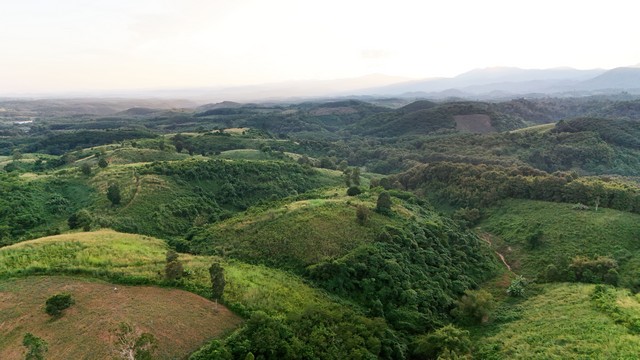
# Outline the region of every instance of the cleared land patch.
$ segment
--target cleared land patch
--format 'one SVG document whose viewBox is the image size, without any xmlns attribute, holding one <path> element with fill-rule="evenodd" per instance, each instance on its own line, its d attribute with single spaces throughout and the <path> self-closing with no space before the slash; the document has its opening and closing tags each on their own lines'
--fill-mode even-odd
<svg viewBox="0 0 640 360">
<path fill-rule="evenodd" d="M 94 280 L 55 276 L 50 278 L 38 276 L 0 281 L 0 343 L 0 359 L 23 359 L 24 348 L 21 344 L 22 338 L 27 331 L 46 340 L 49 345 L 46 359 L 110 359 L 115 348 L 111 331 L 121 322 L 125 322 L 142 332 L 150 332 L 158 341 L 157 358 L 162 359 L 181 358 L 196 350 L 207 341 L 220 336 L 239 325 L 242 320 L 224 307 L 192 293 L 181 290 L 145 286 L 139 287 L 116 285 Z M 62 292 L 71 293 L 76 304 L 66 310 L 61 318 L 54 320 L 43 311 L 45 301 L 49 296 Z"/>
<path fill-rule="evenodd" d="M 482 114 L 472 114 L 470 115 L 454 115 L 453 117 L 456 124 L 456 130 L 484 134 L 493 132 L 497 132 L 491 123 L 491 119 L 488 115 Z"/>
</svg>

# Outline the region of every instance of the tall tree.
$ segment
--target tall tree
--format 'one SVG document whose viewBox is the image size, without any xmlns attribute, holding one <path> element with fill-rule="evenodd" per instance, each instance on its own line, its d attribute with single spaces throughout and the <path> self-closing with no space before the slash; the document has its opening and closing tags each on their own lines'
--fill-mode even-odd
<svg viewBox="0 0 640 360">
<path fill-rule="evenodd" d="M 110 200 L 113 205 L 117 205 L 120 204 L 121 198 L 120 188 L 118 184 L 114 183 L 108 187 L 107 192 L 107 198 Z"/>
<path fill-rule="evenodd" d="M 389 213 L 391 210 L 392 203 L 391 198 L 388 192 L 384 191 L 379 194 L 377 201 L 376 207 L 376 211 L 380 212 L 381 213 Z"/>
<path fill-rule="evenodd" d="M 351 182 L 352 182 L 354 186 L 360 186 L 361 184 L 361 182 L 360 175 L 361 177 L 360 168 L 356 167 L 352 169 L 351 176 Z"/>
<path fill-rule="evenodd" d="M 221 300 L 223 295 L 224 289 L 226 282 L 224 275 L 224 270 L 222 266 L 221 266 L 219 262 L 214 262 L 209 269 L 211 279 L 212 287 L 212 298 L 217 301 Z"/>
</svg>

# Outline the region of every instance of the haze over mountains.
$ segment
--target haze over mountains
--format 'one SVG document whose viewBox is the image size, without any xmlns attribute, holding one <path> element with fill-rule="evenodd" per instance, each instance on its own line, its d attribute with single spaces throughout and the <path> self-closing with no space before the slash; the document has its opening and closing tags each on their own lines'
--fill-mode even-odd
<svg viewBox="0 0 640 360">
<path fill-rule="evenodd" d="M 360 96 L 422 98 L 438 99 L 457 98 L 480 99 L 502 99 L 523 96 L 583 96 L 599 94 L 613 94 L 623 92 L 640 94 L 640 64 L 632 66 L 615 68 L 610 70 L 600 69 L 581 70 L 565 67 L 546 69 L 525 69 L 513 67 L 496 67 L 475 69 L 456 76 L 415 80 L 399 77 L 376 74 L 344 79 L 295 81 L 254 85 L 227 87 L 180 88 L 126 90 L 120 91 L 55 93 L 20 95 L 18 97 L 33 97 L 46 98 L 101 97 L 187 99 L 201 103 L 223 101 L 294 101 L 309 98 L 346 97 Z"/>
</svg>

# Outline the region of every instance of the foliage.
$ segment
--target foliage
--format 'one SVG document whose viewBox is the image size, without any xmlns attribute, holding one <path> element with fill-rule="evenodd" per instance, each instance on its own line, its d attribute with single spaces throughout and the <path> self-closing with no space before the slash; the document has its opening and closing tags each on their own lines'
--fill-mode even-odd
<svg viewBox="0 0 640 360">
<path fill-rule="evenodd" d="M 74 213 L 69 217 L 67 222 L 70 229 L 76 229 L 81 228 L 87 231 L 90 229 L 93 221 L 93 217 L 90 212 L 86 209 L 82 209 Z"/>
<path fill-rule="evenodd" d="M 118 327 L 112 330 L 114 338 L 114 353 L 119 359 L 130 360 L 152 360 L 157 347 L 157 341 L 153 335 L 149 333 L 141 333 L 131 325 L 122 321 L 118 326 Z"/>
<path fill-rule="evenodd" d="M 457 297 L 490 274 L 496 265 L 491 255 L 485 251 L 481 241 L 474 235 L 459 230 L 452 221 L 442 218 L 439 223 L 409 224 L 402 228 L 388 226 L 374 243 L 361 246 L 341 258 L 323 262 L 308 268 L 308 276 L 321 286 L 339 296 L 352 299 L 366 308 L 375 316 L 382 316 L 397 329 L 411 333 L 417 333 L 436 328 L 448 320 L 446 313 L 453 305 Z"/>
<path fill-rule="evenodd" d="M 485 290 L 466 290 L 461 298 L 456 302 L 456 306 L 452 312 L 453 315 L 464 322 L 470 322 L 483 323 L 487 322 L 492 311 L 496 305 L 493 296 Z"/>
<path fill-rule="evenodd" d="M 211 280 L 211 290 L 212 298 L 217 301 L 221 301 L 223 297 L 224 289 L 226 284 L 226 280 L 224 274 L 224 270 L 220 263 L 214 261 L 209 268 L 209 272 Z"/>
<path fill-rule="evenodd" d="M 352 186 L 347 189 L 347 195 L 350 196 L 354 196 L 358 195 L 362 193 L 361 189 L 357 186 Z"/>
<path fill-rule="evenodd" d="M 119 205 L 121 201 L 121 194 L 119 185 L 115 183 L 111 184 L 110 184 L 107 190 L 107 197 L 110 202 L 114 205 Z"/>
<path fill-rule="evenodd" d="M 471 347 L 472 343 L 469 337 L 469 332 L 458 328 L 453 325 L 446 325 L 429 334 L 416 337 L 413 344 L 413 356 L 417 358 L 440 359 L 470 359 Z"/>
<path fill-rule="evenodd" d="M 471 330 L 477 347 L 473 357 L 481 359 L 510 359 L 521 360 L 534 358 L 547 359 L 614 359 L 635 358 L 640 344 L 640 340 L 625 323 L 619 323 L 607 312 L 599 310 L 592 299 L 595 285 L 561 283 L 544 285 L 538 295 L 529 297 L 520 304 L 518 317 L 489 329 L 485 325 Z M 629 295 L 626 290 L 612 290 L 615 295 L 613 302 L 625 306 L 618 306 L 628 319 L 638 319 L 640 307 L 637 298 Z"/>
<path fill-rule="evenodd" d="M 84 162 L 80 167 L 81 172 L 86 176 L 90 176 L 92 172 L 92 169 L 90 164 L 86 162 Z"/>
<path fill-rule="evenodd" d="M 100 157 L 100 158 L 97 163 L 99 167 L 103 169 L 107 167 L 109 163 L 108 162 L 104 157 Z"/>
<path fill-rule="evenodd" d="M 231 360 L 233 359 L 232 355 L 222 342 L 218 340 L 212 341 L 195 352 L 189 357 L 189 360 Z"/>
<path fill-rule="evenodd" d="M 520 297 L 524 296 L 525 292 L 525 289 L 527 285 L 527 280 L 521 275 L 517 275 L 511 282 L 509 286 L 506 291 L 509 296 L 516 297 Z"/>
<path fill-rule="evenodd" d="M 36 336 L 31 333 L 25 333 L 22 344 L 27 348 L 27 352 L 25 356 L 25 360 L 44 360 L 44 355 L 48 350 L 48 345 L 46 341 Z"/>
<path fill-rule="evenodd" d="M 46 305 L 45 309 L 46 313 L 52 316 L 57 317 L 62 316 L 62 311 L 68 308 L 72 305 L 75 304 L 75 300 L 73 298 L 70 294 L 62 293 L 64 294 L 57 294 L 50 297 L 46 300 Z"/>
<path fill-rule="evenodd" d="M 391 212 L 391 208 L 392 204 L 391 198 L 388 192 L 384 191 L 379 194 L 376 204 L 376 211 L 380 213 L 387 214 Z"/>
<path fill-rule="evenodd" d="M 169 281 L 174 281 L 180 279 L 183 275 L 184 270 L 182 263 L 178 258 L 178 254 L 173 250 L 169 250 L 166 255 L 165 274 L 165 279 Z"/>
<path fill-rule="evenodd" d="M 363 205 L 358 205 L 356 209 L 356 221 L 361 225 L 365 225 L 371 216 L 371 212 L 367 206 Z"/>
</svg>

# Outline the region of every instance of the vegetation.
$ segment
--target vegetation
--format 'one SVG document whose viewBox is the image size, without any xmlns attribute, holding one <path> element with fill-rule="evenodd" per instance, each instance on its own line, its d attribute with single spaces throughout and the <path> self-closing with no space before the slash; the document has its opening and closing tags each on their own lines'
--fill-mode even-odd
<svg viewBox="0 0 640 360">
<path fill-rule="evenodd" d="M 44 360 L 44 355 L 48 350 L 48 345 L 46 341 L 30 333 L 25 333 L 22 344 L 27 348 L 27 352 L 25 358 L 27 360 Z"/>
<path fill-rule="evenodd" d="M 52 358 L 85 358 L 92 350 L 99 357 L 146 358 L 296 359 L 549 358 L 632 358 L 637 353 L 638 309 L 640 254 L 636 245 L 640 212 L 640 152 L 637 98 L 627 94 L 575 98 L 534 98 L 492 102 L 470 101 L 347 100 L 293 104 L 208 104 L 195 109 L 161 110 L 137 106 L 125 111 L 73 110 L 44 101 L 3 101 L 3 117 L 0 121 L 0 289 L 12 295 L 0 304 L 0 322 L 9 332 L 0 339 L 0 358 L 17 358 L 24 354 L 20 342 L 42 355 L 47 343 L 37 337 L 21 338 L 26 331 L 49 340 Z M 56 315 L 76 300 L 60 321 L 52 321 L 41 309 L 48 297 Z M 97 333 L 78 334 L 74 329 L 87 329 L 83 319 L 100 325 Z M 114 303 L 137 309 L 134 317 L 109 306 Z M 22 115 L 35 120 L 20 124 Z"/>
<path fill-rule="evenodd" d="M 45 305 L 45 312 L 50 315 L 54 317 L 58 317 L 62 315 L 62 311 L 68 308 L 76 302 L 70 294 L 56 294 L 47 299 Z"/>
</svg>

